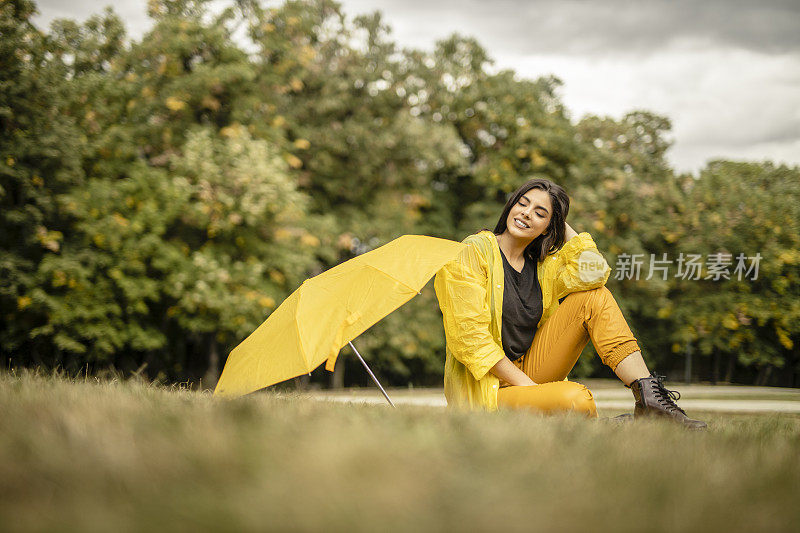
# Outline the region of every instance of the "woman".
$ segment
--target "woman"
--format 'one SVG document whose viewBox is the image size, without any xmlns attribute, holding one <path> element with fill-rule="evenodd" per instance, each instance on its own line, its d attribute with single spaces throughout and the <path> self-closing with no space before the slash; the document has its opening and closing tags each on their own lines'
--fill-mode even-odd
<svg viewBox="0 0 800 533">
<path fill-rule="evenodd" d="M 570 200 L 563 188 L 546 179 L 532 179 L 518 189 L 508 201 L 493 232 L 485 230 L 465 238 L 466 250 L 436 274 L 435 289 L 443 315 L 446 337 L 445 394 L 449 405 L 495 410 L 499 407 L 524 407 L 543 412 L 578 411 L 590 416 L 597 416 L 594 400 L 588 388 L 565 379 L 590 339 L 600 357 L 632 391 L 635 399 L 635 416 L 653 415 L 666 417 L 693 428 L 705 427 L 706 423 L 690 419 L 673 401 L 673 392 L 665 389 L 662 377 L 648 371 L 636 340 L 609 290 L 604 286 L 611 271 L 588 232 L 577 234 L 566 222 Z"/>
</svg>

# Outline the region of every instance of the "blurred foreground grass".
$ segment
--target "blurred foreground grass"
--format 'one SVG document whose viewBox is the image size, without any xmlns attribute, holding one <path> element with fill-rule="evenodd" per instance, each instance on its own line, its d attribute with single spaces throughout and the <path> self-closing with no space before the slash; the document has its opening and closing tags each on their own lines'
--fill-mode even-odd
<svg viewBox="0 0 800 533">
<path fill-rule="evenodd" d="M 261 394 L 233 401 L 218 401 L 208 394 L 135 382 L 103 381 L 2 373 L 0 377 L 0 528 L 5 530 L 116 531 L 209 529 L 231 531 L 379 530 L 414 531 L 546 530 L 585 531 L 797 531 L 800 514 L 800 416 L 706 415 L 712 429 L 696 433 L 654 421 L 622 424 L 569 417 L 546 418 L 522 412 L 469 413 L 419 407 L 388 407 L 320 402 L 286 395 Z"/>
</svg>

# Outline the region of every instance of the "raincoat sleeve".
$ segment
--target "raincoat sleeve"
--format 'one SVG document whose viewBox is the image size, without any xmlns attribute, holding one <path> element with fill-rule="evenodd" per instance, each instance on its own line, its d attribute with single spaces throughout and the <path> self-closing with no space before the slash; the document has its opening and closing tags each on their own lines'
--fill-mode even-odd
<svg viewBox="0 0 800 533">
<path fill-rule="evenodd" d="M 488 265 L 474 245 L 468 245 L 457 258 L 444 266 L 435 276 L 434 287 L 442 313 L 447 347 L 454 358 L 465 366 L 477 381 L 482 379 L 491 368 L 505 356 L 503 349 L 494 339 L 490 330 L 491 313 L 487 296 L 488 284 Z"/>
<path fill-rule="evenodd" d="M 555 254 L 553 263 L 555 284 L 554 289 L 555 298 L 559 300 L 570 293 L 592 289 L 604 286 L 610 274 L 611 270 L 604 257 L 600 254 L 594 241 L 590 234 L 586 232 L 582 232 L 571 239 Z"/>
</svg>

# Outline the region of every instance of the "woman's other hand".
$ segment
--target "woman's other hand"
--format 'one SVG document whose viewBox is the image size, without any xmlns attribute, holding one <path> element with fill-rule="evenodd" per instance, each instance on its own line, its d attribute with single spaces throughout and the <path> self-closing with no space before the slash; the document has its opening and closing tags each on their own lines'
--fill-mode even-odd
<svg viewBox="0 0 800 533">
<path fill-rule="evenodd" d="M 505 356 L 489 370 L 490 372 L 500 379 L 513 386 L 529 386 L 538 385 L 530 377 L 521 370 L 506 356 Z"/>
</svg>

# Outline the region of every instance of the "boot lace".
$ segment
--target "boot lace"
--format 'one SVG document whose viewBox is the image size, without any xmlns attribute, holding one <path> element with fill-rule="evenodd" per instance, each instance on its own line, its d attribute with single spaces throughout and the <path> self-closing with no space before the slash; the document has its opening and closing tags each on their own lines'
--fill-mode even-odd
<svg viewBox="0 0 800 533">
<path fill-rule="evenodd" d="M 659 375 L 654 373 L 653 376 L 657 383 L 655 395 L 658 402 L 669 410 L 676 410 L 686 415 L 685 411 L 679 407 L 675 402 L 680 399 L 680 393 L 677 391 L 667 389 L 664 385 L 665 376 Z"/>
</svg>

